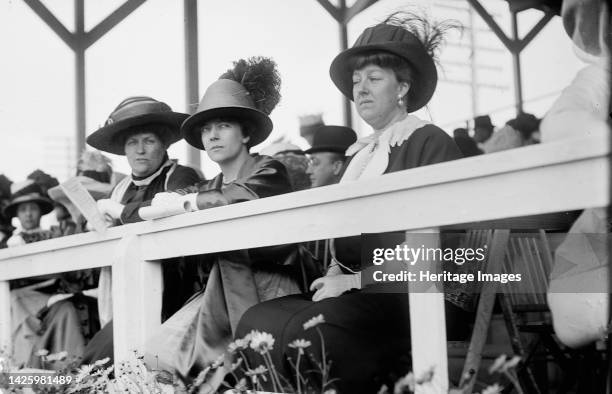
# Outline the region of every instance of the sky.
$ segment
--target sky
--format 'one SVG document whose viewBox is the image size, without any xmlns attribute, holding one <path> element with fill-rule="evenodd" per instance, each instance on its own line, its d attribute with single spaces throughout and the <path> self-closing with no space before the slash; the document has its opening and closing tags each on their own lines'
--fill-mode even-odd
<svg viewBox="0 0 612 394">
<path fill-rule="evenodd" d="M 200 94 L 238 59 L 256 55 L 270 56 L 277 62 L 283 82 L 281 102 L 271 115 L 275 128 L 268 141 L 283 137 L 303 147 L 308 145 L 299 136 L 299 115 L 322 113 L 326 124 L 342 124 L 342 97 L 329 78 L 329 65 L 340 50 L 338 25 L 316 0 L 205 0 L 198 3 Z M 1 0 L 0 5 L 0 129 L 4 138 L 0 148 L 0 171 L 15 181 L 23 180 L 33 169 L 40 168 L 63 180 L 74 173 L 75 100 L 74 95 L 74 54 L 21 0 Z M 149 0 L 87 50 L 86 57 L 86 131 L 88 135 L 100 126 L 120 101 L 129 96 L 148 95 L 168 103 L 175 111 L 186 111 L 184 56 L 183 1 Z M 450 133 L 473 116 L 470 63 L 472 54 L 479 67 L 476 79 L 483 84 L 477 91 L 477 114 L 491 113 L 494 125 L 502 125 L 514 115 L 514 94 L 511 56 L 479 17 L 474 15 L 474 35 L 469 28 L 451 35 L 441 55 L 438 88 L 430 104 L 416 115 L 432 121 Z M 542 116 L 560 91 L 582 66 L 575 56 L 558 18 L 554 18 L 525 50 L 522 56 L 523 89 L 526 111 Z M 455 18 L 469 26 L 467 2 L 460 0 L 413 1 L 381 0 L 349 22 L 349 46 L 364 28 L 376 23 L 395 10 L 405 9 L 426 11 L 435 19 Z M 85 0 L 86 31 L 93 27 L 123 2 L 115 0 Z M 42 0 L 70 31 L 74 28 L 74 2 L 63 0 Z M 510 31 L 507 4 L 504 0 L 486 0 L 486 5 L 506 32 Z M 543 14 L 536 9 L 519 14 L 521 37 Z M 185 162 L 187 145 L 182 140 L 170 148 L 170 156 Z M 207 177 L 215 176 L 219 169 L 202 153 L 202 168 Z M 130 172 L 124 157 L 110 155 L 117 171 Z M 368 127 L 353 114 L 354 126 L 360 135 L 369 134 Z M 475 37 L 476 52 L 470 50 L 470 38 Z"/>
</svg>

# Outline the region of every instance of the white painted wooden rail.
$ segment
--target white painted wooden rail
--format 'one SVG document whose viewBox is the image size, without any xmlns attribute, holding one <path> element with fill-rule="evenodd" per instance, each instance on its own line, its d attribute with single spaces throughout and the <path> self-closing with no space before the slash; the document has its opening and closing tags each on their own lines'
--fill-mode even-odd
<svg viewBox="0 0 612 394">
<path fill-rule="evenodd" d="M 120 359 L 131 349 L 140 349 L 148 335 L 159 325 L 162 284 L 158 259 L 353 235 L 368 232 L 427 229 L 446 225 L 605 206 L 609 203 L 609 142 L 607 138 L 592 137 L 544 144 L 449 162 L 386 175 L 374 180 L 345 183 L 151 221 L 111 228 L 105 234 L 89 233 L 60 238 L 0 251 L 0 343 L 10 347 L 10 322 L 8 280 L 38 275 L 111 265 L 113 270 L 114 329 L 116 358 Z M 432 327 L 443 327 L 442 297 L 429 297 L 419 302 L 432 304 L 411 312 L 422 314 L 412 329 L 413 343 L 428 344 L 414 348 L 415 368 L 424 370 L 435 364 L 441 381 L 446 381 L 446 340 L 429 334 Z M 439 311 L 426 314 L 422 311 Z"/>
</svg>

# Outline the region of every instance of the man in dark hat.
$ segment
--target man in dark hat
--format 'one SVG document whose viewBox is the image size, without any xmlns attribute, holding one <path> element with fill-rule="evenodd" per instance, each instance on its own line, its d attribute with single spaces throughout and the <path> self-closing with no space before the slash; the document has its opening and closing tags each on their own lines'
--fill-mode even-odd
<svg viewBox="0 0 612 394">
<path fill-rule="evenodd" d="M 356 133 L 350 128 L 342 126 L 321 126 L 315 131 L 311 148 L 304 152 L 310 156 L 310 162 L 307 169 L 311 182 L 311 188 L 334 184 L 339 182 L 346 157 L 345 153 L 348 147 L 357 141 Z"/>
<path fill-rule="evenodd" d="M 483 151 L 479 149 L 476 143 L 469 135 L 467 129 L 463 128 L 458 128 L 453 131 L 453 138 L 455 142 L 459 148 L 464 157 L 468 157 L 483 154 Z"/>
<path fill-rule="evenodd" d="M 493 133 L 494 129 L 494 125 L 492 123 L 489 115 L 481 115 L 483 116 L 478 116 L 474 118 L 474 139 L 476 143 L 480 145 L 485 142 L 490 138 Z"/>
</svg>

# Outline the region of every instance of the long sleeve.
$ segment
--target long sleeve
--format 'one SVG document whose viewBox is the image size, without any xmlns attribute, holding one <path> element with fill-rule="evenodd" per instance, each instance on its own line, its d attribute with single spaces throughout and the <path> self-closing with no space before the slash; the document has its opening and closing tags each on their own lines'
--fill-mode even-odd
<svg viewBox="0 0 612 394">
<path fill-rule="evenodd" d="M 391 148 L 389 163 L 386 173 L 394 172 L 458 159 L 463 157 L 458 147 L 452 138 L 441 129 L 433 125 L 428 125 L 416 130 L 404 143 L 399 146 Z"/>
<path fill-rule="evenodd" d="M 144 220 L 139 216 L 138 211 L 141 207 L 150 206 L 151 201 L 156 193 L 168 191 L 172 191 L 190 186 L 198 183 L 200 179 L 196 171 L 189 167 L 177 165 L 175 168 L 167 173 L 162 173 L 149 185 L 138 188 L 134 187 L 133 190 L 128 189 L 127 194 L 131 192 L 132 196 L 125 199 L 124 208 L 121 214 L 121 221 L 123 224 L 137 222 Z"/>
<path fill-rule="evenodd" d="M 210 181 L 200 186 L 197 201 L 198 209 L 205 209 L 257 199 L 286 193 L 292 191 L 290 180 L 284 166 L 278 161 L 266 156 L 259 156 L 250 160 L 243 167 L 240 172 L 238 179 L 230 183 L 218 185 L 222 182 Z"/>
</svg>

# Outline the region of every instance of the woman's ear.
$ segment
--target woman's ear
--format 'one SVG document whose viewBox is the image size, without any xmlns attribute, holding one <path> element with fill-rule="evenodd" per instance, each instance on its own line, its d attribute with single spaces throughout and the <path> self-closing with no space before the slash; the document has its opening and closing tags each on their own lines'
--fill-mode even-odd
<svg viewBox="0 0 612 394">
<path fill-rule="evenodd" d="M 242 138 L 242 142 L 245 144 L 249 143 L 247 142 L 250 141 L 250 136 L 243 136 Z"/>
<path fill-rule="evenodd" d="M 401 97 L 405 97 L 406 95 L 409 91 L 411 86 L 409 82 L 403 81 L 401 82 L 399 82 L 398 89 L 398 96 Z"/>
</svg>

